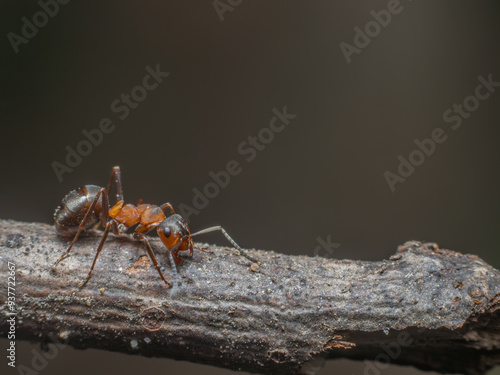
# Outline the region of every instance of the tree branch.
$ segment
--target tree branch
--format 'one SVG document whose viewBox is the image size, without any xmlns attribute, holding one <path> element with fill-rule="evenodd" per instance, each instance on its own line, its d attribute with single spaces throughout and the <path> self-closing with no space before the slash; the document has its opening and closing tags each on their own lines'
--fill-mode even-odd
<svg viewBox="0 0 500 375">
<path fill-rule="evenodd" d="M 272 252 L 250 250 L 249 254 L 261 261 L 260 270 L 230 249 L 199 244 L 206 252 L 195 251 L 194 256 L 179 266 L 179 285 L 174 291 L 166 289 L 141 244 L 132 240 L 131 236 L 110 236 L 87 286 L 80 290 L 77 285 L 84 280 L 90 268 L 101 233 L 96 231 L 78 240 L 69 257 L 52 270 L 52 265 L 67 248 L 68 242 L 57 237 L 53 226 L 0 220 L 0 279 L 6 292 L 8 276 L 7 262 L 15 263 L 17 324 L 16 339 L 49 341 L 55 337 L 77 348 L 96 348 L 150 356 L 173 358 L 266 374 L 313 374 L 324 358 L 376 359 L 442 372 L 481 374 L 500 361 L 500 273 L 475 256 L 439 249 L 436 244 L 406 243 L 388 261 L 372 262 L 289 256 Z M 167 278 L 173 280 L 170 264 L 160 241 L 152 237 L 151 242 Z M 0 335 L 7 338 L 9 306 L 5 292 L 0 297 Z"/>
</svg>

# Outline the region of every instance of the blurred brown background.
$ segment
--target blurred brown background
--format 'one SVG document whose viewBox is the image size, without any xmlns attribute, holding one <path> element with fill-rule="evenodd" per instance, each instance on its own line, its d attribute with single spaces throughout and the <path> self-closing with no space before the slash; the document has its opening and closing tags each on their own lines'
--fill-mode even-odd
<svg viewBox="0 0 500 375">
<path fill-rule="evenodd" d="M 209 172 L 221 171 L 229 160 L 239 160 L 242 170 L 199 214 L 189 217 L 194 230 L 221 223 L 242 246 L 313 256 L 318 236 L 340 244 L 332 256 L 339 258 L 378 260 L 390 257 L 398 245 L 412 239 L 437 242 L 443 247 L 478 255 L 500 269 L 498 230 L 500 225 L 499 126 L 500 87 L 454 130 L 443 119 L 443 113 L 476 92 L 479 75 L 500 82 L 500 31 L 498 2 L 433 1 L 403 1 L 387 25 L 348 63 L 339 45 L 343 42 L 354 45 L 355 27 L 363 29 L 375 17 L 369 12 L 388 8 L 388 1 L 243 1 L 219 17 L 212 1 L 114 1 L 68 2 L 15 53 L 7 34 L 22 34 L 23 16 L 30 20 L 42 7 L 36 2 L 5 0 L 1 2 L 0 91 L 1 154 L 0 218 L 51 223 L 53 210 L 68 191 L 84 184 L 106 185 L 112 165 L 121 165 L 126 199 L 133 203 L 139 198 L 152 203 L 192 204 L 193 188 L 203 189 L 210 180 Z M 92 350 L 77 351 L 67 347 L 42 373 L 63 375 L 70 367 L 73 374 L 158 373 L 233 374 L 226 370 L 163 359 L 151 359 Z M 428 138 L 440 126 L 449 137 L 392 193 L 383 172 L 397 172 L 399 154 L 406 158 L 416 148 L 414 140 Z M 101 118 L 111 118 L 116 128 L 59 182 L 51 163 L 65 163 L 67 145 L 74 149 L 85 137 L 81 131 L 98 128 Z M 110 108 L 111 103 L 141 83 L 148 66 L 157 66 L 170 75 L 121 121 Z M 237 146 L 269 125 L 273 108 L 283 109 L 298 116 L 248 163 Z M 363 374 L 364 363 L 338 361 L 329 363 L 319 374 Z M 29 365 L 35 345 L 18 343 L 18 362 Z M 392 366 L 384 374 L 420 374 L 417 370 Z M 221 235 L 205 236 L 208 242 L 226 243 Z M 7 363 L 0 364 L 2 374 Z"/>
</svg>

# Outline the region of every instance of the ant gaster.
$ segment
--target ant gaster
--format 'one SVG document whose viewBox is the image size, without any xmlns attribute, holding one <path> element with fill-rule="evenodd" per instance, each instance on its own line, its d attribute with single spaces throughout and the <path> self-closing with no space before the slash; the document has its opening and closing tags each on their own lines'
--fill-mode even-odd
<svg viewBox="0 0 500 375">
<path fill-rule="evenodd" d="M 100 252 L 110 231 L 116 234 L 124 233 L 132 226 L 137 225 L 133 235 L 135 240 L 143 242 L 149 255 L 161 278 L 170 289 L 173 285 L 165 279 L 146 234 L 156 228 L 160 239 L 168 250 L 173 269 L 176 275 L 175 264 L 182 262 L 178 255 L 178 251 L 188 251 L 189 258 L 193 255 L 194 243 L 192 237 L 215 231 L 221 231 L 235 248 L 245 257 L 254 263 L 259 263 L 246 254 L 235 242 L 222 227 L 218 226 L 208 228 L 191 234 L 187 222 L 182 216 L 175 213 L 174 209 L 169 202 L 159 206 L 141 203 L 136 206 L 131 204 L 124 204 L 120 168 L 115 166 L 112 171 L 107 189 L 93 185 L 86 185 L 70 192 L 62 201 L 54 214 L 57 233 L 64 237 L 74 236 L 72 241 L 67 250 L 57 261 L 54 267 L 66 258 L 82 231 L 88 230 L 101 224 L 105 229 L 87 278 L 79 287 L 85 286 L 90 278 Z M 114 183 L 116 187 L 116 204 L 109 208 L 109 195 Z M 167 208 L 172 214 L 166 217 L 164 212 Z"/>
</svg>

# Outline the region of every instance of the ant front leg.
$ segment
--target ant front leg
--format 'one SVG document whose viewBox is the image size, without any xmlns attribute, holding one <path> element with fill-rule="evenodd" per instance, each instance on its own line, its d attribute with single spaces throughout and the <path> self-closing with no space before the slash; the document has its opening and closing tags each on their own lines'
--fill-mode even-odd
<svg viewBox="0 0 500 375">
<path fill-rule="evenodd" d="M 167 288 L 171 289 L 173 285 L 167 281 L 166 280 L 163 274 L 157 261 L 151 246 L 148 239 L 146 235 L 143 234 L 138 232 L 134 232 L 134 238 L 137 240 L 141 240 L 145 243 L 146 249 L 148 253 L 161 278 L 167 286 Z"/>
</svg>

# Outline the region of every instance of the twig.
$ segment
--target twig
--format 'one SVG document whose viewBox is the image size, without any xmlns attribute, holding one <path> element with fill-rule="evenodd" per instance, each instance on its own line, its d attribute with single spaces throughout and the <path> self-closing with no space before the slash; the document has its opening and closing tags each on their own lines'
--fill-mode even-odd
<svg viewBox="0 0 500 375">
<path fill-rule="evenodd" d="M 370 262 L 291 256 L 271 252 L 250 250 L 248 254 L 260 260 L 260 270 L 250 266 L 250 262 L 230 249 L 198 244 L 205 252 L 196 251 L 194 257 L 180 265 L 177 291 L 173 294 L 159 278 L 140 243 L 133 241 L 130 236 L 113 237 L 108 240 L 87 286 L 80 290 L 77 285 L 87 276 L 100 236 L 98 231 L 78 240 L 70 256 L 52 270 L 52 266 L 69 243 L 57 237 L 53 227 L 45 224 L 0 221 L 0 280 L 7 285 L 8 261 L 16 264 L 16 306 L 18 321 L 16 338 L 47 341 L 53 334 L 77 348 L 96 348 L 152 356 L 173 358 L 266 374 L 312 374 L 324 358 L 375 359 L 442 372 L 481 374 L 500 361 L 500 273 L 475 256 L 439 249 L 436 244 L 406 243 L 388 261 Z M 0 294 L 0 335 L 5 338 L 9 328 L 6 317 L 9 310 L 6 293 Z M 153 238 L 151 243 L 165 269 L 165 276 L 172 277 L 168 258 L 160 241 Z"/>
</svg>

